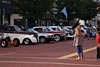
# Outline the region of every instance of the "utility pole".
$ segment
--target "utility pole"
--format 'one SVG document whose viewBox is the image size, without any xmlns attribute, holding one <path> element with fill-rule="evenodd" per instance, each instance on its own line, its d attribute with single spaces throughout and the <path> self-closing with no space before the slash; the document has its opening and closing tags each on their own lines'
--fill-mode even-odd
<svg viewBox="0 0 100 67">
<path fill-rule="evenodd" d="M 1 0 L 0 5 L 1 3 L 1 24 L 0 25 L 3 25 L 3 0 Z"/>
</svg>

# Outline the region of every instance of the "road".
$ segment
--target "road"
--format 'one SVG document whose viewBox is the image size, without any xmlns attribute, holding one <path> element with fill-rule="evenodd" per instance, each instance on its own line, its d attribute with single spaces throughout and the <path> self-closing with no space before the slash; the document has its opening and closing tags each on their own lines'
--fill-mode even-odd
<svg viewBox="0 0 100 67">
<path fill-rule="evenodd" d="M 1 48 L 0 46 L 0 67 L 100 67 L 100 61 L 97 61 L 96 58 L 96 45 L 95 40 L 87 40 L 85 37 L 83 45 L 84 51 L 84 58 L 83 60 L 79 60 L 75 59 L 77 56 L 75 47 L 72 46 L 72 44 L 73 40 L 69 40 L 57 42 L 42 43 L 42 44 L 40 43 L 36 45 L 21 45 L 18 47 L 14 47 L 10 45 L 8 48 Z"/>
</svg>

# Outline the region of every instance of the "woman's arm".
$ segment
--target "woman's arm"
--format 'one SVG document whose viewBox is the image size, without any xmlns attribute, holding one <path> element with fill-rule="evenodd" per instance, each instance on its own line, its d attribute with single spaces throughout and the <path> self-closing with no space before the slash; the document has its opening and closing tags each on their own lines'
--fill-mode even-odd
<svg viewBox="0 0 100 67">
<path fill-rule="evenodd" d="M 76 39 L 76 35 L 74 38 L 73 45 L 74 47 L 75 45 Z"/>
</svg>

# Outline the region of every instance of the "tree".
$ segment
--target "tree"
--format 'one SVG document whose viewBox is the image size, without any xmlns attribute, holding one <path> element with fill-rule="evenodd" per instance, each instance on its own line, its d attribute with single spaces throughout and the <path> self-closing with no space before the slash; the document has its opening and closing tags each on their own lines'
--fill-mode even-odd
<svg viewBox="0 0 100 67">
<path fill-rule="evenodd" d="M 11 0 L 12 3 L 15 9 L 15 12 L 22 15 L 23 16 L 25 17 L 23 18 L 29 18 L 27 19 L 31 22 L 34 22 L 34 20 L 41 19 L 42 19 L 46 12 L 50 10 L 52 6 L 53 2 L 53 0 Z"/>
<path fill-rule="evenodd" d="M 96 16 L 97 12 L 96 7 L 97 9 L 97 3 L 92 1 L 93 0 L 58 0 L 59 11 L 60 10 L 61 11 L 63 7 L 66 7 L 67 8 L 68 16 L 68 20 L 71 20 L 75 18 L 78 18 L 86 21 L 87 20 L 88 20 Z"/>
</svg>

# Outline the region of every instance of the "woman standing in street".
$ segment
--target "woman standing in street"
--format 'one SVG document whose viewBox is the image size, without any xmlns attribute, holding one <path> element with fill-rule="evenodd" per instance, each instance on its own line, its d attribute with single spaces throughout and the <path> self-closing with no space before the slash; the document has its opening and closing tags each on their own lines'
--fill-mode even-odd
<svg viewBox="0 0 100 67">
<path fill-rule="evenodd" d="M 78 56 L 77 59 L 83 59 L 83 48 L 82 47 L 83 35 L 81 31 L 81 26 L 79 24 L 75 31 L 75 35 L 73 43 L 73 47 L 74 45 L 76 47 L 77 55 Z"/>
</svg>

